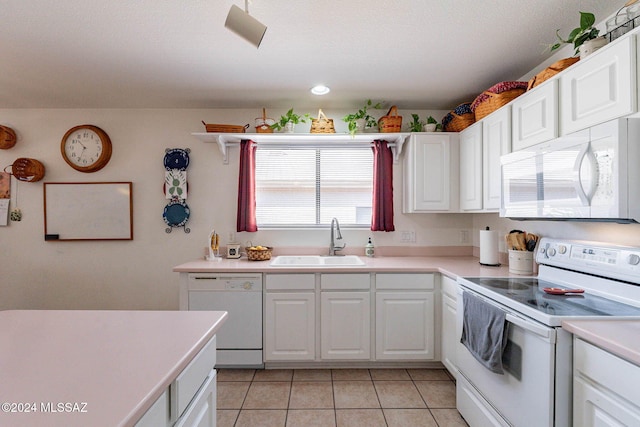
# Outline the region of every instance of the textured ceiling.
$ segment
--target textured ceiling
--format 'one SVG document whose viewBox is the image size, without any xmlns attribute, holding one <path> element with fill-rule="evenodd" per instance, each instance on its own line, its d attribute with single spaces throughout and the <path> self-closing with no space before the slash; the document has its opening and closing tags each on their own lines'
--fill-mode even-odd
<svg viewBox="0 0 640 427">
<path fill-rule="evenodd" d="M 450 109 L 497 82 L 519 78 L 551 56 L 545 46 L 554 42 L 556 28 L 564 35 L 579 24 L 579 10 L 595 13 L 598 23 L 617 11 L 625 1 L 579 0 L 401 0 L 395 2 L 376 0 L 330 0 L 310 2 L 283 0 L 253 0 L 249 7 L 250 14 L 269 27 L 259 50 L 224 27 L 227 13 L 232 3 L 244 8 L 242 0 L 67 0 L 56 2 L 40 0 L 0 0 L 0 108 L 216 108 L 299 107 L 348 108 L 361 105 L 365 99 L 382 100 L 405 108 L 428 109 Z M 309 88 L 318 83 L 328 84 L 333 91 L 321 98 L 309 94 Z"/>
</svg>

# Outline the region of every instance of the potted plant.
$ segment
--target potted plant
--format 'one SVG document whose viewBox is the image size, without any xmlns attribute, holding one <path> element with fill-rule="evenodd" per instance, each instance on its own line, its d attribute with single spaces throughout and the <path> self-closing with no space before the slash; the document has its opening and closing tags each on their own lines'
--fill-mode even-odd
<svg viewBox="0 0 640 427">
<path fill-rule="evenodd" d="M 438 123 L 436 119 L 435 119 L 431 116 L 429 116 L 426 123 L 424 127 L 425 132 L 435 132 L 437 129 Z"/>
<path fill-rule="evenodd" d="M 553 51 L 559 48 L 564 44 L 573 44 L 575 50 L 574 55 L 580 54 L 581 58 L 584 57 L 593 52 L 607 43 L 606 38 L 603 36 L 599 37 L 599 30 L 593 26 L 595 23 L 595 15 L 588 12 L 580 12 L 580 26 L 572 30 L 566 40 L 561 37 L 558 29 L 556 33 L 558 41 L 549 48 Z"/>
<path fill-rule="evenodd" d="M 423 131 L 423 127 L 425 124 L 424 122 L 420 120 L 418 114 L 411 114 L 411 115 L 413 119 L 409 124 L 409 128 L 410 132 L 421 132 Z"/>
<path fill-rule="evenodd" d="M 366 128 L 373 127 L 377 125 L 377 121 L 375 118 L 368 114 L 368 108 L 378 109 L 382 108 L 380 101 L 374 105 L 370 99 L 369 99 L 365 105 L 354 114 L 349 114 L 343 117 L 343 121 L 347 123 L 349 131 L 352 136 L 358 131 L 362 131 Z"/>
<path fill-rule="evenodd" d="M 294 112 L 292 107 L 286 114 L 281 116 L 280 119 L 270 126 L 273 129 L 278 131 L 282 130 L 286 133 L 293 133 L 294 129 L 294 125 L 300 123 L 306 123 L 306 120 L 310 118 L 310 114 L 299 115 Z"/>
</svg>

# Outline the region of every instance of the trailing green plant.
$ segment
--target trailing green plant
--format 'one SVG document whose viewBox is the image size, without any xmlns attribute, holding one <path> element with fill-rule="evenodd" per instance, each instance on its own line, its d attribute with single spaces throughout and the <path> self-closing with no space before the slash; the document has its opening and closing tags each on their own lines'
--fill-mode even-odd
<svg viewBox="0 0 640 427">
<path fill-rule="evenodd" d="M 364 106 L 355 113 L 346 115 L 343 117 L 343 121 L 347 123 L 350 134 L 354 135 L 357 129 L 356 120 L 363 119 L 365 120 L 365 128 L 377 126 L 377 121 L 375 118 L 368 114 L 368 108 L 378 109 L 382 109 L 382 104 L 379 102 L 375 104 L 369 99 Z"/>
<path fill-rule="evenodd" d="M 599 30 L 593 27 L 595 23 L 595 16 L 593 13 L 585 12 L 580 12 L 580 26 L 572 30 L 569 34 L 566 40 L 561 37 L 559 33 L 559 28 L 556 32 L 556 35 L 559 41 L 549 47 L 551 52 L 559 48 L 564 44 L 573 44 L 575 50 L 574 55 L 579 54 L 579 48 L 585 41 L 597 38 L 599 35 Z"/>
<path fill-rule="evenodd" d="M 429 116 L 427 119 L 426 125 L 427 124 L 435 124 L 437 125 L 438 123 L 436 119 L 434 118 L 432 117 L 434 116 Z"/>
<path fill-rule="evenodd" d="M 413 120 L 408 124 L 410 132 L 422 132 L 424 123 L 426 122 L 421 121 L 418 115 L 419 114 L 411 114 Z"/>
<path fill-rule="evenodd" d="M 311 118 L 309 114 L 299 115 L 294 112 L 292 107 L 286 114 L 281 116 L 280 119 L 270 126 L 273 130 L 279 130 L 283 129 L 288 122 L 292 122 L 294 124 L 302 123 L 306 123 L 306 120 Z"/>
</svg>

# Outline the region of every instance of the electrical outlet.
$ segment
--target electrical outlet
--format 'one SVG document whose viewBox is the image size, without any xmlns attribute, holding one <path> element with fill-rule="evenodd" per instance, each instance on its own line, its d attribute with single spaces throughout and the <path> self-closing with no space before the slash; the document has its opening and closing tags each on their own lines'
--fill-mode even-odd
<svg viewBox="0 0 640 427">
<path fill-rule="evenodd" d="M 414 231 L 401 231 L 400 234 L 400 238 L 401 242 L 406 243 L 415 243 L 416 241 L 416 232 Z"/>
<path fill-rule="evenodd" d="M 461 243 L 468 243 L 469 241 L 468 230 L 460 230 L 459 241 Z"/>
</svg>

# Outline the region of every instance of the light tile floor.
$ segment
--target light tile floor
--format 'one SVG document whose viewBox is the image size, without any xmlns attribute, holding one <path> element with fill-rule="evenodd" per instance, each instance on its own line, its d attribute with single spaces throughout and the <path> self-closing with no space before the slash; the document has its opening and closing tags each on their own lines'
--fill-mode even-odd
<svg viewBox="0 0 640 427">
<path fill-rule="evenodd" d="M 220 369 L 217 378 L 217 427 L 361 427 L 469 427 L 455 408 L 455 384 L 446 370 L 432 369 L 278 369 L 272 370 Z"/>
</svg>

